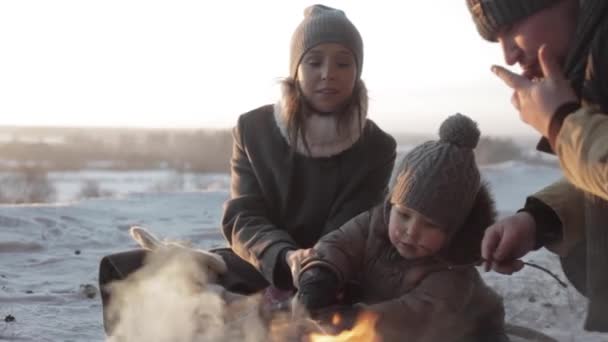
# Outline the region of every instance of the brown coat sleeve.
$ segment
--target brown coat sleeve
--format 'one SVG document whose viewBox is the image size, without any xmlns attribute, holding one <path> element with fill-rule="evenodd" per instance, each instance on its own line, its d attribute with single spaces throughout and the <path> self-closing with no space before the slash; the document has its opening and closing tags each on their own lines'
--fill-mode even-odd
<svg viewBox="0 0 608 342">
<path fill-rule="evenodd" d="M 565 119 L 556 140 L 556 153 L 559 158 L 562 169 L 567 179 L 575 186 L 589 193 L 608 200 L 608 115 L 599 113 L 592 108 L 587 108 L 580 109 Z"/>
<path fill-rule="evenodd" d="M 431 273 L 420 282 L 413 290 L 398 298 L 370 305 L 360 304 L 361 308 L 378 315 L 378 320 L 376 324 L 376 329 L 381 335 L 384 341 L 398 341 L 404 336 L 413 341 L 445 341 L 454 340 L 455 336 L 473 331 L 474 327 L 463 326 L 464 319 L 463 313 L 467 306 L 471 302 L 476 285 L 472 273 L 475 269 L 465 269 L 456 271 L 440 271 Z"/>
<path fill-rule="evenodd" d="M 565 256 L 574 245 L 584 237 L 585 227 L 584 193 L 566 180 L 561 180 L 550 185 L 531 196 L 551 207 L 561 221 L 562 227 L 562 239 L 558 241 L 553 242 L 546 246 L 550 250 L 559 255 Z"/>
<path fill-rule="evenodd" d="M 328 268 L 334 272 L 339 280 L 340 284 L 344 284 L 353 278 L 357 271 L 361 270 L 365 256 L 366 244 L 370 228 L 370 212 L 366 211 L 353 218 L 345 224 L 339 229 L 321 238 L 314 247 L 314 256 L 304 261 L 302 265 L 300 274 L 310 268 L 319 266 Z"/>
<path fill-rule="evenodd" d="M 278 257 L 284 248 L 297 249 L 296 243 L 286 231 L 277 227 L 268 219 L 269 215 L 262 192 L 246 151 L 246 146 L 243 146 L 241 119 L 233 132 L 234 141 L 231 162 L 231 193 L 230 198 L 225 205 L 222 225 L 224 235 L 236 254 L 254 266 L 270 283 L 274 284 L 275 269 L 279 266 Z"/>
</svg>

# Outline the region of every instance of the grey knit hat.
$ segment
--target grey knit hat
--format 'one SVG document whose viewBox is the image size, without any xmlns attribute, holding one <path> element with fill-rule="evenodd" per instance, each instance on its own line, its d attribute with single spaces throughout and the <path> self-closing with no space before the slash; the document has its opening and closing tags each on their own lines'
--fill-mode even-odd
<svg viewBox="0 0 608 342">
<path fill-rule="evenodd" d="M 356 61 L 358 79 L 360 77 L 363 63 L 363 44 L 362 39 L 356 27 L 352 24 L 343 11 L 322 5 L 313 5 L 306 8 L 304 12 L 304 19 L 296 29 L 291 38 L 290 60 L 290 77 L 296 78 L 297 70 L 303 55 L 310 49 L 317 45 L 324 43 L 338 43 L 343 45 L 352 51 Z"/>
<path fill-rule="evenodd" d="M 466 0 L 470 12 L 476 25 L 478 31 L 483 38 L 489 41 L 496 42 L 498 32 L 504 27 L 518 21 L 558 2 L 560 0 Z"/>
<path fill-rule="evenodd" d="M 391 182 L 389 200 L 394 204 L 400 204 L 421 213 L 446 230 L 447 236 L 452 236 L 464 222 L 474 204 L 475 199 L 480 188 L 481 178 L 476 163 L 473 151 L 479 141 L 480 133 L 476 123 L 468 117 L 461 114 L 456 114 L 447 118 L 440 127 L 439 134 L 440 140 L 426 142 L 416 147 L 404 157 Z"/>
</svg>

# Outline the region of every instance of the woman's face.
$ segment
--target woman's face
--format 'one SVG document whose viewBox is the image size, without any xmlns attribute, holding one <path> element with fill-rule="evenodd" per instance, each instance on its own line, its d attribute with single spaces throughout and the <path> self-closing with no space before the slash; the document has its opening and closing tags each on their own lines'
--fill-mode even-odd
<svg viewBox="0 0 608 342">
<path fill-rule="evenodd" d="M 297 76 L 297 82 L 304 96 L 309 104 L 317 111 L 323 113 L 330 113 L 340 109 L 352 96 L 356 81 L 357 75 L 357 70 L 355 58 L 351 51 L 342 45 L 334 43 L 326 43 L 317 45 L 305 53 L 298 67 Z"/>
<path fill-rule="evenodd" d="M 391 242 L 401 256 L 407 259 L 416 259 L 436 254 L 443 246 L 447 239 L 447 235 L 435 224 L 430 219 L 419 213 L 406 207 L 398 205 L 393 205 L 391 209 L 389 221 L 389 238 Z"/>
</svg>

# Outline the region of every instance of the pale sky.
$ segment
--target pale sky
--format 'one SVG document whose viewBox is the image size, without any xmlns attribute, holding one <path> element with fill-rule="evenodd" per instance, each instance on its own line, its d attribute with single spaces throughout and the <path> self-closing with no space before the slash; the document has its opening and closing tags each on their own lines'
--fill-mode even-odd
<svg viewBox="0 0 608 342">
<path fill-rule="evenodd" d="M 0 125 L 105 126 L 192 128 L 228 128 L 234 125 L 239 114 L 276 100 L 278 96 L 277 80 L 287 75 L 290 36 L 302 17 L 304 7 L 320 1 L 288 0 L 239 1 L 119 0 L 1 0 L 0 5 Z M 484 134 L 533 135 L 533 131 L 519 120 L 509 101 L 511 92 L 489 71 L 493 63 L 504 64 L 499 45 L 484 42 L 476 32 L 463 0 L 405 1 L 342 0 L 321 2 L 327 5 L 343 9 L 362 34 L 365 52 L 363 72 L 371 97 L 369 117 L 389 132 L 435 132 L 440 122 L 448 115 L 458 111 L 477 120 Z"/>
</svg>

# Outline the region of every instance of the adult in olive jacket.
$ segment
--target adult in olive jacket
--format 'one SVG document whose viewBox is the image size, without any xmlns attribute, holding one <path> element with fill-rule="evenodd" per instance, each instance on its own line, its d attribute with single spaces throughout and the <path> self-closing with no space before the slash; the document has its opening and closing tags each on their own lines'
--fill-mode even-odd
<svg viewBox="0 0 608 342">
<path fill-rule="evenodd" d="M 520 270 L 523 265 L 518 259 L 532 250 L 545 246 L 562 257 L 562 263 L 565 273 L 579 291 L 589 298 L 588 312 L 585 324 L 587 330 L 608 332 L 608 115 L 608 42 L 608 0 L 466 0 L 480 35 L 487 40 L 500 43 L 507 64 L 512 65 L 518 63 L 524 71 L 522 75 L 515 74 L 502 67 L 493 67 L 494 72 L 514 91 L 512 102 L 523 120 L 544 136 L 538 146 L 539 150 L 556 154 L 565 178 L 528 197 L 525 206 L 517 214 L 507 217 L 488 229 L 483 242 L 484 257 L 492 261 L 490 267 L 505 274 Z"/>
</svg>

